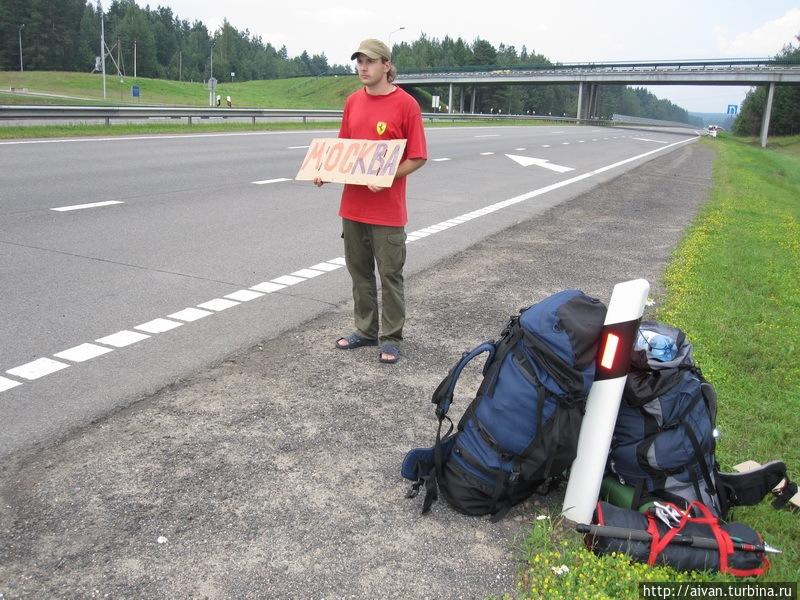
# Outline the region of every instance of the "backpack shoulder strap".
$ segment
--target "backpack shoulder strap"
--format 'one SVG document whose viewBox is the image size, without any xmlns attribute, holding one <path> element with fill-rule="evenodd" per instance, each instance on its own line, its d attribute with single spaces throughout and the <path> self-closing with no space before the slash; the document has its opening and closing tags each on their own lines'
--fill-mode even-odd
<svg viewBox="0 0 800 600">
<path fill-rule="evenodd" d="M 453 366 L 448 374 L 437 387 L 432 396 L 432 403 L 437 405 L 436 412 L 437 417 L 441 421 L 447 413 L 452 402 L 455 386 L 463 369 L 475 358 L 484 352 L 488 352 L 489 356 L 486 361 L 487 366 L 491 363 L 496 351 L 496 345 L 492 342 L 484 342 L 472 350 L 464 352 L 460 360 Z"/>
</svg>

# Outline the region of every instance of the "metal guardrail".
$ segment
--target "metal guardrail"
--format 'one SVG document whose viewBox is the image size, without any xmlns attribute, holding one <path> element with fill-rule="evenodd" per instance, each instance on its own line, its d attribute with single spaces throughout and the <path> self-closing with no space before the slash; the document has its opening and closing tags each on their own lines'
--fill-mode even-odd
<svg viewBox="0 0 800 600">
<path fill-rule="evenodd" d="M 112 119 L 119 120 L 158 118 L 188 119 L 190 125 L 194 119 L 225 118 L 251 118 L 255 124 L 257 118 L 298 118 L 305 122 L 310 118 L 324 118 L 339 119 L 342 114 L 342 110 L 225 108 L 165 107 L 145 106 L 98 107 L 88 106 L 60 106 L 46 105 L 23 106 L 5 105 L 0 107 L 0 120 L 36 120 L 40 119 L 59 120 L 105 120 L 107 126 Z"/>
<path fill-rule="evenodd" d="M 189 126 L 197 119 L 212 119 L 251 118 L 254 124 L 258 118 L 288 118 L 301 119 L 306 122 L 310 119 L 325 119 L 336 120 L 341 119 L 342 110 L 286 109 L 164 107 L 103 107 L 36 105 L 32 106 L 0 105 L 0 120 L 61 120 L 65 121 L 104 120 L 107 126 L 113 120 L 176 119 L 187 119 Z M 623 119 L 577 119 L 572 117 L 544 115 L 525 115 L 489 113 L 446 113 L 433 112 L 422 114 L 423 120 L 430 122 L 444 122 L 495 121 L 499 123 L 511 121 L 524 121 L 605 126 L 616 126 L 626 123 L 623 115 L 614 115 Z M 670 127 L 680 126 L 694 128 L 688 124 L 679 124 L 670 122 L 656 123 L 651 122 L 647 125 Z M 627 124 L 639 124 L 632 118 Z"/>
</svg>

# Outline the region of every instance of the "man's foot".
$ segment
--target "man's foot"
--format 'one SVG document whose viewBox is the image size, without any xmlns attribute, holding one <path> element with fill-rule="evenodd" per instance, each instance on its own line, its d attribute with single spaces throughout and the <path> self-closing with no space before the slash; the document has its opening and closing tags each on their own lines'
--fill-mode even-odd
<svg viewBox="0 0 800 600">
<path fill-rule="evenodd" d="M 386 364 L 392 364 L 397 363 L 400 357 L 400 351 L 398 347 L 391 343 L 384 343 L 381 348 L 379 355 L 379 362 Z"/>
<path fill-rule="evenodd" d="M 354 332 L 347 336 L 339 338 L 336 342 L 336 348 L 343 350 L 348 350 L 366 346 L 378 346 L 378 340 L 361 337 L 358 333 Z"/>
</svg>

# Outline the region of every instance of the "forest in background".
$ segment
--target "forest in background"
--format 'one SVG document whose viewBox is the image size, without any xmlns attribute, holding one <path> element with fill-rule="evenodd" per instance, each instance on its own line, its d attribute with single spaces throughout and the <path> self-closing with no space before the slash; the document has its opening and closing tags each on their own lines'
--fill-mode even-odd
<svg viewBox="0 0 800 600">
<path fill-rule="evenodd" d="M 311 55 L 305 50 L 298 56 L 290 57 L 285 46 L 278 48 L 247 29 L 239 29 L 226 20 L 213 32 L 202 21 L 182 19 L 167 6 L 141 7 L 134 0 L 113 0 L 105 9 L 105 37 L 109 51 L 106 67 L 110 73 L 134 74 L 134 60 L 137 76 L 184 81 L 206 81 L 210 75 L 212 46 L 215 73 L 218 79 L 241 81 L 352 74 L 351 65 L 330 64 L 324 53 Z M 86 0 L 0 0 L 0 70 L 19 69 L 19 35 L 23 43 L 23 65 L 26 70 L 91 72 L 95 67 L 100 45 L 101 10 Z M 502 43 L 498 46 L 479 38 L 470 42 L 459 38 L 432 38 L 422 34 L 418 40 L 393 45 L 393 58 L 400 72 L 450 68 L 475 68 L 508 69 L 553 65 L 548 58 L 523 46 L 519 49 Z M 476 111 L 486 113 L 575 115 L 577 105 L 577 85 L 510 85 L 506 86 L 478 86 Z M 702 127 L 702 120 L 667 100 L 658 98 L 645 88 L 612 85 L 600 87 L 597 116 L 608 117 L 614 113 L 687 123 Z M 798 88 L 779 85 L 773 117 L 779 121 L 777 133 L 788 125 L 790 132 L 798 129 Z M 765 91 L 758 87 L 747 97 L 735 127 L 742 133 L 751 132 L 763 109 Z M 430 90 L 447 100 L 447 88 Z M 784 53 L 798 53 L 791 45 Z"/>
</svg>

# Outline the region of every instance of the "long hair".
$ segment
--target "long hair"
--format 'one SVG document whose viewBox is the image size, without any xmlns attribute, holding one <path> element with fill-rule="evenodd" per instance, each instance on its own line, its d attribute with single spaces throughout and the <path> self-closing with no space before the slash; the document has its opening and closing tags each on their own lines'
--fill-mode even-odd
<svg viewBox="0 0 800 600">
<path fill-rule="evenodd" d="M 387 74 L 387 80 L 390 84 L 394 81 L 397 75 L 397 69 L 395 65 L 389 61 L 383 58 L 383 62 L 386 63 L 388 62 L 390 64 L 390 68 Z"/>
</svg>

